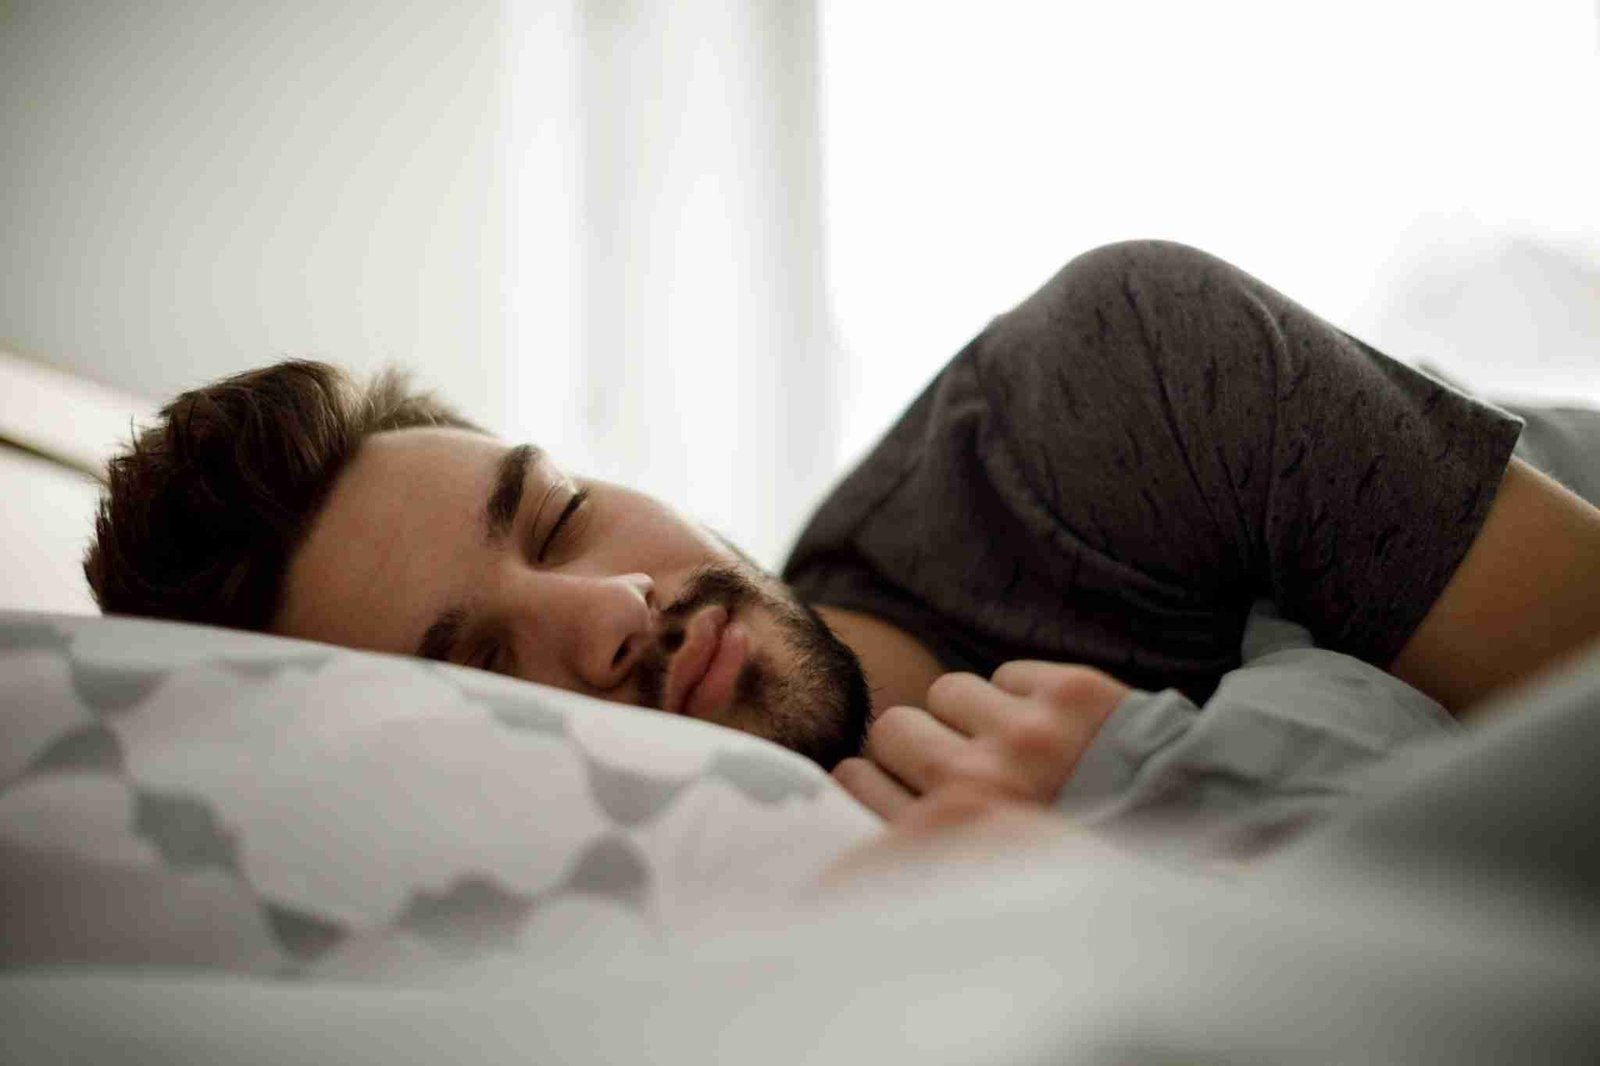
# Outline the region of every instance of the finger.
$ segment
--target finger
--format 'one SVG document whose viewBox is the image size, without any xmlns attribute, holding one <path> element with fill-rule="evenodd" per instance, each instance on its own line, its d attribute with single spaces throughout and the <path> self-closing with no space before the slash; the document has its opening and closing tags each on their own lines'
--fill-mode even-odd
<svg viewBox="0 0 1600 1066">
<path fill-rule="evenodd" d="M 992 675 L 992 683 L 1001 690 L 1019 697 L 1044 698 L 1055 706 L 1098 720 L 1108 715 L 1132 688 L 1096 668 L 1078 664 L 1066 664 L 1032 660 L 1017 660 L 1002 664 Z"/>
<path fill-rule="evenodd" d="M 1082 665 L 1038 660 L 1013 660 L 1001 664 L 991 675 L 992 683 L 1005 691 L 1022 696 L 1028 696 L 1060 683 L 1063 678 L 1079 671 L 1085 671 L 1093 669 Z"/>
<path fill-rule="evenodd" d="M 928 711 L 946 725 L 970 737 L 997 732 L 1009 716 L 1015 714 L 1018 708 L 1019 698 L 974 674 L 961 672 L 943 674 L 930 686 L 927 696 Z"/>
<path fill-rule="evenodd" d="M 840 762 L 831 774 L 857 801 L 886 821 L 893 821 L 914 803 L 916 796 L 903 785 L 869 760 L 861 758 L 849 758 Z"/>
<path fill-rule="evenodd" d="M 869 758 L 919 794 L 940 786 L 966 756 L 972 741 L 944 724 L 922 709 L 908 706 L 893 706 L 878 715 L 868 733 L 864 752 Z"/>
</svg>

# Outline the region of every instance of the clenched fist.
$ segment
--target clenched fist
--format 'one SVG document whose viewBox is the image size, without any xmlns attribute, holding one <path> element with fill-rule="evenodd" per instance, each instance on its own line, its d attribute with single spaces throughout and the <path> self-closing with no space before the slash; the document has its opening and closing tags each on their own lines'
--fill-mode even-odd
<svg viewBox="0 0 1600 1066">
<path fill-rule="evenodd" d="M 860 802 L 893 824 L 916 825 L 929 820 L 918 813 L 923 808 L 944 810 L 944 797 L 961 796 L 958 808 L 979 816 L 986 800 L 996 806 L 1052 804 L 1101 726 L 1131 688 L 1092 667 L 1023 660 L 1002 664 L 987 682 L 973 673 L 944 674 L 927 690 L 926 707 L 892 706 L 878 715 L 870 727 L 863 757 L 844 760 L 833 771 L 834 777 Z"/>
</svg>

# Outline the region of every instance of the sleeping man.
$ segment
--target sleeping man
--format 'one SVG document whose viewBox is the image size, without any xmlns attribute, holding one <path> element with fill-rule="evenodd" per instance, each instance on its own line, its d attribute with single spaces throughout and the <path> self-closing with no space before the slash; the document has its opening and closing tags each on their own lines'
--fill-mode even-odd
<svg viewBox="0 0 1600 1066">
<path fill-rule="evenodd" d="M 1025 302 L 995 319 L 955 357 L 814 513 L 778 579 L 723 540 L 638 491 L 581 477 L 535 446 L 498 441 L 392 375 L 361 391 L 333 367 L 297 361 L 249 372 L 179 396 L 112 466 L 85 572 L 103 610 L 230 626 L 457 663 L 745 730 L 804 753 L 890 822 L 912 824 L 951 800 L 1048 806 L 1061 801 L 1098 733 L 1127 718 L 1130 737 L 1160 697 L 1194 711 L 1235 668 L 1259 604 L 1320 647 L 1399 681 L 1458 716 L 1600 635 L 1600 511 L 1511 454 L 1524 421 L 1387 358 L 1226 263 L 1181 245 L 1136 241 L 1077 257 Z"/>
</svg>

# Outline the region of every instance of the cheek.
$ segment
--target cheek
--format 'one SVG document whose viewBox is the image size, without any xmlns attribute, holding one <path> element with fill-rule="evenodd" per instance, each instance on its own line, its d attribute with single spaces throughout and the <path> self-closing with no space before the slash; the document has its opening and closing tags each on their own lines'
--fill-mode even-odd
<svg viewBox="0 0 1600 1066">
<path fill-rule="evenodd" d="M 658 562 L 663 570 L 675 572 L 687 572 L 711 563 L 727 564 L 734 560 L 721 543 L 710 536 L 676 522 L 663 524 L 653 532 L 654 541 L 650 550 L 658 556 Z"/>
<path fill-rule="evenodd" d="M 673 581 L 708 563 L 729 563 L 737 559 L 712 533 L 702 530 L 657 502 L 630 494 L 621 500 L 609 541 L 607 553 L 615 564 L 627 569 L 649 573 L 659 581 Z"/>
</svg>

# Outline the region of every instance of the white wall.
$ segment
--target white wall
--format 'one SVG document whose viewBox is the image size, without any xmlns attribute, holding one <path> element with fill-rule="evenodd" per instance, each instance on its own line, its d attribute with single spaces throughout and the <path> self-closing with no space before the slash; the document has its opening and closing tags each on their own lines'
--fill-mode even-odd
<svg viewBox="0 0 1600 1066">
<path fill-rule="evenodd" d="M 391 361 L 407 365 L 486 426 L 545 446 L 574 470 L 634 484 L 711 523 L 771 565 L 836 467 L 824 301 L 814 5 L 796 0 L 396 0 L 108 0 L 102 3 L 0 0 L 0 346 L 154 397 L 288 355 L 318 357 L 363 371 Z"/>
<path fill-rule="evenodd" d="M 1021 301 L 1072 255 L 1109 240 L 1161 236 L 1211 249 L 1402 360 L 1435 362 L 1481 390 L 1600 399 L 1600 29 L 1593 0 L 1354 0 L 1318 4 L 1262 0 L 1117 0 L 941 2 L 822 0 L 825 174 L 829 291 L 846 353 L 842 413 L 846 457 L 865 447 L 930 376 L 994 315 Z"/>
<path fill-rule="evenodd" d="M 358 0 L 150 0 L 92 3 L 70 0 L 0 0 L 0 346 L 156 398 L 226 373 L 291 356 L 318 357 L 364 371 L 387 361 L 407 363 L 471 414 L 495 424 L 501 417 L 504 195 L 499 154 L 502 13 L 496 0 L 362 2 Z"/>
</svg>

